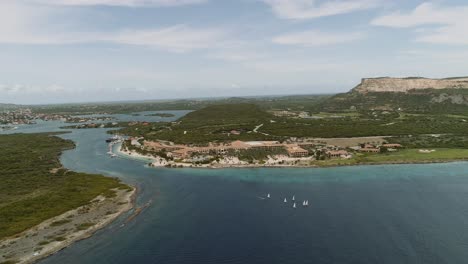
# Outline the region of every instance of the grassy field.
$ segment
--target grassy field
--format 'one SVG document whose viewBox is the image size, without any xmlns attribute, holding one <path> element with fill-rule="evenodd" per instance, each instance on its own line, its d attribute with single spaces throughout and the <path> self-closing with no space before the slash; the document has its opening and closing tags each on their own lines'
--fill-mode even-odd
<svg viewBox="0 0 468 264">
<path fill-rule="evenodd" d="M 441 148 L 439 149 L 435 149 L 434 148 L 435 152 L 427 153 L 420 153 L 418 149 L 410 149 L 402 150 L 398 152 L 394 152 L 386 154 L 373 155 L 369 155 L 362 158 L 364 160 L 371 162 L 413 162 L 436 161 L 459 160 L 464 159 L 468 159 L 468 149 L 447 149 Z"/>
<path fill-rule="evenodd" d="M 358 154 L 349 160 L 337 159 L 332 159 L 320 161 L 314 161 L 312 165 L 327 167 L 330 166 L 347 166 L 363 164 L 400 163 L 415 163 L 438 162 L 442 162 L 460 160 L 468 160 L 468 149 L 456 149 L 437 148 L 433 153 L 420 153 L 418 149 L 404 149 L 397 152 L 386 153 L 384 154 Z"/>
<path fill-rule="evenodd" d="M 14 135 L 0 135 L 0 148 L 2 152 L 0 159 L 0 239 L 6 237 L 14 235 L 40 223 L 45 220 L 75 208 L 86 204 L 95 197 L 101 194 L 108 196 L 114 195 L 113 188 L 130 188 L 116 179 L 105 177 L 101 175 L 93 175 L 73 172 L 62 169 L 58 158 L 62 151 L 73 148 L 74 144 L 70 141 L 46 134 L 14 134 Z"/>
</svg>

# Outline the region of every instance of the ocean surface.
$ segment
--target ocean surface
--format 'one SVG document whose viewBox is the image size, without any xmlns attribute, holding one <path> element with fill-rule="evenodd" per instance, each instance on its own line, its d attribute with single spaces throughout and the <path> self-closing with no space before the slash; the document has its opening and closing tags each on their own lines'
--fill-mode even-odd
<svg viewBox="0 0 468 264">
<path fill-rule="evenodd" d="M 106 129 L 81 129 L 60 136 L 76 141 L 77 149 L 65 151 L 61 159 L 65 167 L 80 172 L 99 173 L 118 178 L 139 188 L 138 206 L 151 203 L 137 218 L 123 226 L 124 216 L 92 237 L 77 243 L 40 262 L 41 264 L 84 263 L 149 263 L 174 264 L 205 263 L 209 264 L 238 263 L 410 263 L 468 263 L 468 163 L 462 162 L 442 164 L 367 166 L 312 169 L 160 169 L 150 168 L 142 161 L 108 157 L 106 141 Z M 62 122 L 41 122 L 32 126 L 22 126 L 14 132 L 34 132 L 57 131 Z M 294 194 L 298 203 L 309 199 L 309 207 L 292 208 L 291 198 Z M 176 111 L 176 118 L 185 113 Z M 272 198 L 265 198 L 269 192 Z"/>
</svg>

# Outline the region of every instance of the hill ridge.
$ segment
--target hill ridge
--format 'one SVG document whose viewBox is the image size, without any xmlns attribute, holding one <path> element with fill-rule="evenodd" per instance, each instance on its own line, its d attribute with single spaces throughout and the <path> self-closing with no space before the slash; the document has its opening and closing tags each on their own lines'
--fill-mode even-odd
<svg viewBox="0 0 468 264">
<path fill-rule="evenodd" d="M 421 77 L 404 77 L 400 78 L 392 77 L 379 77 L 375 78 L 363 78 L 360 84 L 351 90 L 359 93 L 380 92 L 392 92 L 407 93 L 413 90 L 435 89 L 439 90 L 444 89 L 468 89 L 468 77 L 455 77 L 438 79 Z"/>
</svg>

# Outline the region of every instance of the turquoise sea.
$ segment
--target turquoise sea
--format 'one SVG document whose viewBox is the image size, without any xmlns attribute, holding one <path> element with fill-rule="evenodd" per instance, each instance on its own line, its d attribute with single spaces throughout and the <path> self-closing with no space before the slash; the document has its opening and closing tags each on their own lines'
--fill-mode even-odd
<svg viewBox="0 0 468 264">
<path fill-rule="evenodd" d="M 220 170 L 202 169 L 158 169 L 145 167 L 144 162 L 106 156 L 106 129 L 84 129 L 60 136 L 76 141 L 76 149 L 64 152 L 61 159 L 67 168 L 77 171 L 102 174 L 119 178 L 140 188 L 137 204 L 141 206 L 151 200 L 151 205 L 134 220 L 122 227 L 125 216 L 88 239 L 81 241 L 40 262 L 44 264 L 75 263 L 221 263 L 451 263 L 468 263 L 468 163 L 462 162 L 441 164 L 365 166 L 313 169 L 224 169 Z M 34 132 L 57 131 L 62 122 L 40 122 L 32 126 L 23 126 L 14 132 Z M 294 194 L 298 201 L 309 200 L 309 207 L 292 208 L 291 198 Z M 185 113 L 176 111 L 176 118 Z M 264 199 L 269 192 L 272 198 Z"/>
</svg>

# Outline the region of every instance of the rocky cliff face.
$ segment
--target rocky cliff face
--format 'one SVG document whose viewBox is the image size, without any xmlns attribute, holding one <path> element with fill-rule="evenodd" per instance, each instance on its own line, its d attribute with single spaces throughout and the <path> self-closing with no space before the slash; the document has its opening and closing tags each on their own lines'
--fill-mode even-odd
<svg viewBox="0 0 468 264">
<path fill-rule="evenodd" d="M 362 79 L 362 82 L 353 90 L 360 93 L 377 92 L 397 92 L 406 93 L 411 90 L 432 89 L 468 89 L 468 77 L 461 77 L 459 78 L 438 79 L 418 78 L 374 78 Z"/>
</svg>

